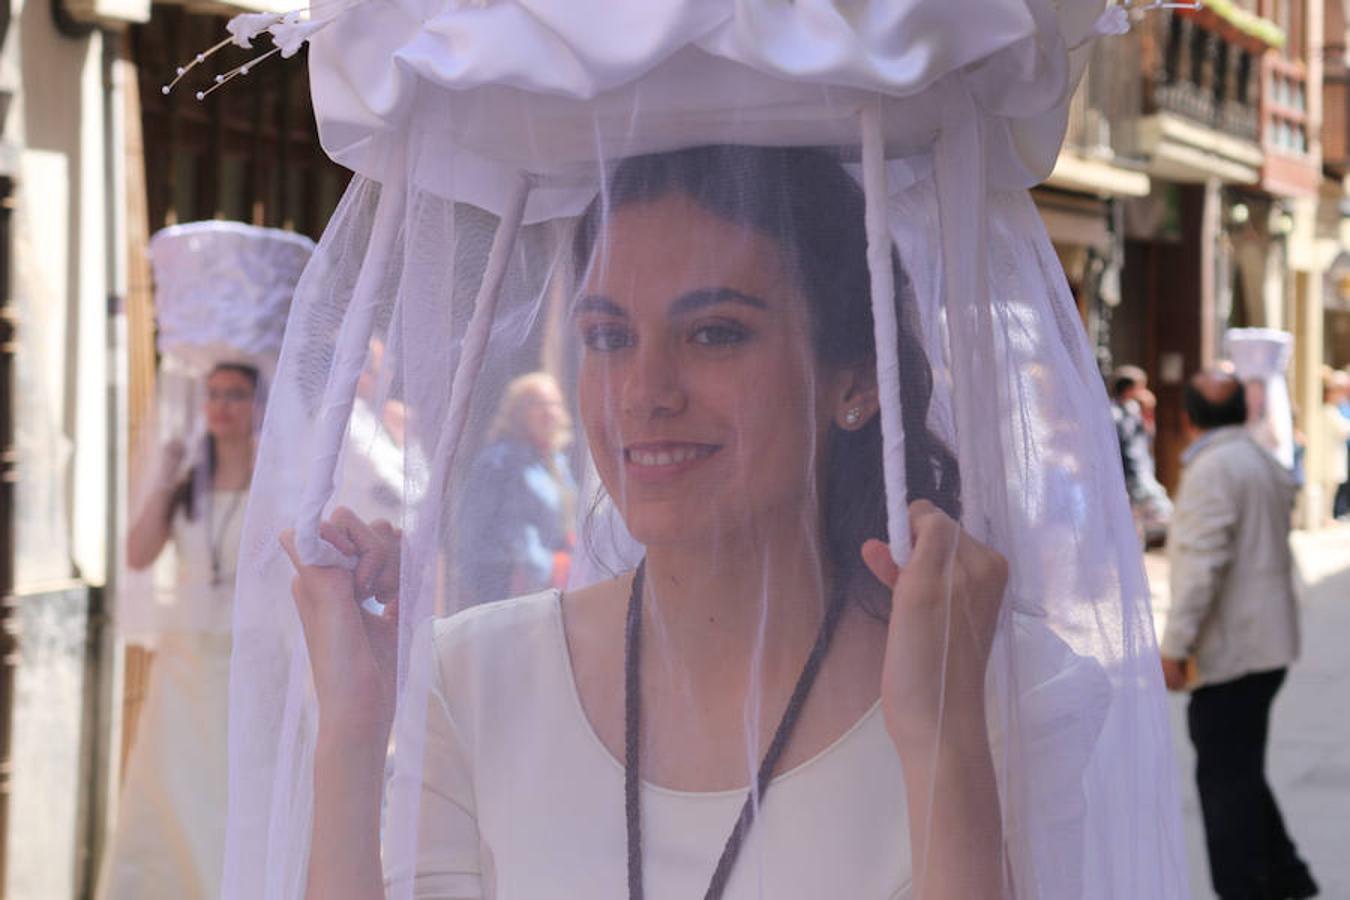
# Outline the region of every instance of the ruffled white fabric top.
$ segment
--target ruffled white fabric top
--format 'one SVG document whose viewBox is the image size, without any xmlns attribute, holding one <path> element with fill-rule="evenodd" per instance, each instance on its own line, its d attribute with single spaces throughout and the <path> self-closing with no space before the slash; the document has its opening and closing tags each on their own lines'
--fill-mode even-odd
<svg viewBox="0 0 1350 900">
<path fill-rule="evenodd" d="M 1293 338 L 1289 333 L 1274 329 L 1256 328 L 1229 329 L 1227 336 L 1229 355 L 1240 378 L 1245 380 L 1283 377 L 1292 358 Z"/>
<path fill-rule="evenodd" d="M 380 182 L 407 166 L 416 185 L 461 200 L 477 188 L 465 184 L 464 166 L 444 166 L 449 147 L 482 160 L 473 181 L 523 169 L 532 173 L 593 172 L 596 159 L 705 143 L 857 144 L 857 108 L 879 95 L 886 98 L 887 154 L 899 157 L 930 146 L 958 81 L 983 115 L 989 177 L 997 187 L 1023 188 L 1042 180 L 1052 167 L 1063 135 L 1067 101 L 1081 68 L 1072 51 L 1093 36 L 1106 0 L 652 0 L 628 4 L 597 0 L 362 0 L 357 4 L 316 5 L 307 24 L 314 101 L 323 145 L 334 160 Z"/>
<path fill-rule="evenodd" d="M 155 233 L 148 246 L 155 282 L 155 302 L 159 351 L 192 368 L 204 370 L 221 361 L 233 360 L 262 365 L 277 358 L 295 286 L 314 249 L 313 241 L 295 233 L 232 222 L 212 220 L 172 226 Z"/>
</svg>

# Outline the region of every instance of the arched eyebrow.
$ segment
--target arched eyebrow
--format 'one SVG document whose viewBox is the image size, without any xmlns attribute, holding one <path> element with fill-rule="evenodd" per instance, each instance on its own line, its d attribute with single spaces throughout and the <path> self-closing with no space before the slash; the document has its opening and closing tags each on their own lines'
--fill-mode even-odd
<svg viewBox="0 0 1350 900">
<path fill-rule="evenodd" d="M 627 312 L 614 301 L 602 295 L 584 295 L 577 300 L 572 309 L 572 317 L 585 313 L 595 313 L 623 318 L 627 318 Z"/>
<path fill-rule="evenodd" d="M 710 306 L 726 303 L 740 304 L 759 310 L 766 310 L 769 306 L 763 299 L 731 288 L 721 287 L 700 289 L 683 294 L 671 303 L 668 309 L 668 316 L 673 317 L 689 314 Z"/>
<path fill-rule="evenodd" d="M 737 304 L 760 310 L 768 309 L 768 305 L 763 299 L 732 288 L 720 287 L 697 289 L 686 293 L 673 300 L 667 310 L 668 317 L 673 318 L 690 314 L 711 306 L 727 303 Z M 623 318 L 628 317 L 626 310 L 610 298 L 600 295 L 586 295 L 578 299 L 572 310 L 573 316 L 585 313 L 595 313 Z"/>
</svg>

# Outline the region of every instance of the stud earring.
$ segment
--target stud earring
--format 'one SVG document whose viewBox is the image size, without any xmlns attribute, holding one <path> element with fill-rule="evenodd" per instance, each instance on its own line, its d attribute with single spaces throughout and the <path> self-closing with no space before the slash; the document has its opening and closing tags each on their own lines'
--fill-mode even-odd
<svg viewBox="0 0 1350 900">
<path fill-rule="evenodd" d="M 855 426 L 862 420 L 862 408 L 854 407 L 847 410 L 844 415 L 845 424 L 850 427 Z"/>
</svg>

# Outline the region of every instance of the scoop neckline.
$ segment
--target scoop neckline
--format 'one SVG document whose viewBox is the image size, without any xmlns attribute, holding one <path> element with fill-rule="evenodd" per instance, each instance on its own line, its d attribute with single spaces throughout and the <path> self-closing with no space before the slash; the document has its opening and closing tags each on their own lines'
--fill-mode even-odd
<svg viewBox="0 0 1350 900">
<path fill-rule="evenodd" d="M 554 587 L 551 608 L 555 636 L 565 672 L 568 693 L 582 729 L 603 758 L 622 776 L 626 771 L 626 766 L 609 749 L 599 735 L 586 712 L 581 699 L 566 633 L 562 608 L 563 592 Z M 836 738 L 816 753 L 789 769 L 773 777 L 770 783 L 778 785 L 818 765 L 866 727 L 877 715 L 881 707 L 881 697 L 877 698 L 867 710 Z M 705 799 L 743 797 L 751 788 L 750 784 L 716 791 L 689 791 L 661 785 L 642 778 L 640 782 L 643 789 L 676 798 L 691 799 Z"/>
</svg>

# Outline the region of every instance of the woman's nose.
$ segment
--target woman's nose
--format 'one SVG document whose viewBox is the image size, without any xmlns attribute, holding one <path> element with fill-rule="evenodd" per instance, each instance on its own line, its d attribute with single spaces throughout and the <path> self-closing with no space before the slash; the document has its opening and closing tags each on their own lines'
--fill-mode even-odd
<svg viewBox="0 0 1350 900">
<path fill-rule="evenodd" d="M 683 411 L 687 403 L 687 396 L 681 384 L 681 375 L 676 353 L 670 348 L 649 342 L 637 352 L 633 366 L 625 383 L 624 412 L 632 417 L 645 418 L 675 415 Z"/>
</svg>

